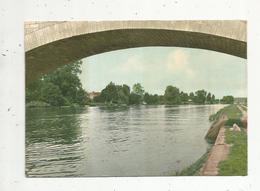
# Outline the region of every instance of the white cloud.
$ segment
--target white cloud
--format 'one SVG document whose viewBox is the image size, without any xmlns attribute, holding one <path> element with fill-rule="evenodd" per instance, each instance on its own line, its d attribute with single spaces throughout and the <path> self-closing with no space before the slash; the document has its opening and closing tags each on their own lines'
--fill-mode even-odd
<svg viewBox="0 0 260 191">
<path fill-rule="evenodd" d="M 193 71 L 190 67 L 188 62 L 189 58 L 189 54 L 183 50 L 179 49 L 180 50 L 175 50 L 169 53 L 168 57 L 166 59 L 166 64 L 168 71 L 175 73 L 179 73 L 184 74 L 187 76 L 192 77 L 194 76 L 194 72 Z"/>
</svg>

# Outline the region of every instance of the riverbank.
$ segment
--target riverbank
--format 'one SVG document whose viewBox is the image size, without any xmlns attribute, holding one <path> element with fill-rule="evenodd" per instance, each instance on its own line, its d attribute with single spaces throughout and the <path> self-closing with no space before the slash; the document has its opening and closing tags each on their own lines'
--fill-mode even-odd
<svg viewBox="0 0 260 191">
<path fill-rule="evenodd" d="M 85 107 L 83 106 L 92 107 L 122 107 L 142 105 L 158 106 L 162 105 L 169 106 L 174 106 L 191 105 L 213 105 L 217 103 L 207 103 L 203 104 L 191 103 L 171 104 L 159 104 L 161 103 L 155 104 L 148 104 L 144 103 L 138 104 L 127 104 L 113 103 L 109 103 L 91 102 L 85 105 L 73 104 L 68 105 L 64 105 L 54 106 L 42 101 L 33 101 L 26 103 L 26 107 L 61 107 Z"/>
<path fill-rule="evenodd" d="M 213 121 L 212 125 L 207 134 L 205 138 L 209 142 L 214 144 L 203 156 L 194 163 L 180 172 L 175 174 L 181 176 L 212 175 L 247 175 L 247 137 L 245 129 L 246 128 L 242 122 L 242 120 L 247 114 L 241 111 L 242 107 L 235 105 L 230 105 L 223 108 L 216 113 L 210 116 L 210 121 Z M 236 131 L 232 130 L 232 125 L 235 123 L 240 126 L 242 130 L 240 131 Z M 247 110 L 243 107 L 243 111 Z"/>
<path fill-rule="evenodd" d="M 237 105 L 238 109 L 241 111 L 242 115 L 240 119 L 242 122 L 243 127 L 242 125 L 241 131 L 234 131 L 230 126 L 226 126 L 227 130 L 225 134 L 226 138 L 226 143 L 230 145 L 231 145 L 230 153 L 227 159 L 221 162 L 220 163 L 218 167 L 219 167 L 219 175 L 226 176 L 246 176 L 247 174 L 247 106 Z"/>
<path fill-rule="evenodd" d="M 214 145 L 209 153 L 208 157 L 204 165 L 203 166 L 200 171 L 200 175 L 207 176 L 214 176 L 218 175 L 218 166 L 221 161 L 226 160 L 230 151 L 230 145 L 226 144 L 225 138 L 225 134 L 226 130 L 224 126 L 221 126 L 216 140 Z"/>
<path fill-rule="evenodd" d="M 247 141 L 246 126 L 244 122 L 245 118 L 247 118 L 247 114 L 244 108 L 243 110 L 240 105 L 229 105 L 221 110 L 218 115 L 217 119 L 224 115 L 227 117 L 227 121 L 222 125 L 218 134 L 218 137 L 211 151 L 209 156 L 201 175 L 208 175 L 241 176 L 247 174 Z M 234 124 L 238 125 L 238 128 L 233 126 Z"/>
<path fill-rule="evenodd" d="M 218 166 L 219 171 L 218 175 L 223 176 L 246 176 L 247 174 L 247 133 L 244 131 L 230 131 L 230 127 L 226 127 L 226 134 L 225 132 L 226 139 L 226 143 L 231 146 L 230 147 L 230 152 L 227 159 L 220 162 Z"/>
</svg>

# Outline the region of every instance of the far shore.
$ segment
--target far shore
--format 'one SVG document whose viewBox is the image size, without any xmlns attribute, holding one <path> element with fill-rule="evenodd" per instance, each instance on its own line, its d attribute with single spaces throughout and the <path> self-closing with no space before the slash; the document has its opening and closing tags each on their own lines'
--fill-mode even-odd
<svg viewBox="0 0 260 191">
<path fill-rule="evenodd" d="M 45 102 L 40 102 L 36 101 L 38 102 L 32 102 L 26 103 L 26 108 L 46 108 L 44 107 L 53 108 L 58 108 L 56 107 L 64 108 L 87 107 L 123 107 L 140 106 L 156 106 L 160 105 L 171 106 L 191 105 L 210 105 L 221 104 L 225 105 L 225 103 L 207 103 L 201 104 L 195 103 L 191 103 L 173 104 L 144 104 L 146 103 L 140 104 L 130 104 L 132 105 L 126 104 L 108 103 L 95 103 L 95 102 L 84 105 L 73 104 L 71 105 L 66 105 L 54 106 L 49 104 Z"/>
</svg>

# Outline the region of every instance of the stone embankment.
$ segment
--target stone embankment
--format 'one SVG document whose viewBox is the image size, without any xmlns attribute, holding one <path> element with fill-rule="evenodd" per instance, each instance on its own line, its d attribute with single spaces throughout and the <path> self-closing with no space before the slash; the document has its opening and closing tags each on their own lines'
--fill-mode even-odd
<svg viewBox="0 0 260 191">
<path fill-rule="evenodd" d="M 230 146 L 229 145 L 225 143 L 225 129 L 224 125 L 222 126 L 221 126 L 216 140 L 215 143 L 210 152 L 208 158 L 206 162 L 201 169 L 200 174 L 200 175 L 209 176 L 214 176 L 218 175 L 218 166 L 219 162 L 224 160 L 227 159 L 228 153 L 229 155 L 229 150 Z"/>
</svg>

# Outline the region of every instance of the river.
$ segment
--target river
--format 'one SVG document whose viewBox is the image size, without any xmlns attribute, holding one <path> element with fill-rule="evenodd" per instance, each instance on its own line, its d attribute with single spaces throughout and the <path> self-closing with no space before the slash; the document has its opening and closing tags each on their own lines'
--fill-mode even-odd
<svg viewBox="0 0 260 191">
<path fill-rule="evenodd" d="M 90 176 L 156 176 L 171 175 L 178 171 L 180 171 L 194 162 L 204 154 L 209 146 L 204 137 L 210 126 L 209 116 L 219 110 L 224 105 L 197 105 L 161 106 L 140 106 L 113 108 L 100 107 L 68 108 L 27 108 L 26 113 L 26 174 L 30 177 L 67 177 Z"/>
</svg>

